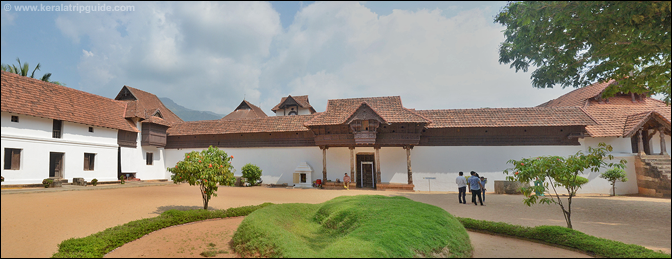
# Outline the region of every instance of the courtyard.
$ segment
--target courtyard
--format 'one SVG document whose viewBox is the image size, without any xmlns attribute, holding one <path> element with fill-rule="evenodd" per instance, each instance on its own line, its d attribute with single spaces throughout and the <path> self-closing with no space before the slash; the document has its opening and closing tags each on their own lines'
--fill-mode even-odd
<svg viewBox="0 0 672 259">
<path fill-rule="evenodd" d="M 169 209 L 202 209 L 202 202 L 196 186 L 166 184 L 134 188 L 97 189 L 85 187 L 79 191 L 57 191 L 24 193 L 8 190 L 2 190 L 1 201 L 2 257 L 49 257 L 57 251 L 59 242 L 69 238 L 86 236 L 120 224 L 143 218 L 154 217 Z M 524 206 L 521 195 L 506 195 L 486 194 L 486 206 L 461 205 L 457 203 L 457 193 L 433 192 L 406 192 L 359 190 L 344 191 L 338 190 L 293 189 L 258 187 L 219 187 L 218 196 L 210 200 L 210 209 L 219 209 L 265 203 L 320 203 L 342 195 L 376 194 L 381 195 L 398 195 L 440 207 L 456 216 L 509 223 L 526 226 L 551 225 L 565 226 L 565 222 L 558 206 L 544 205 Z M 573 223 L 576 230 L 595 236 L 643 246 L 655 250 L 671 251 L 670 199 L 635 197 L 617 197 L 580 195 L 573 202 Z M 474 244 L 476 257 L 479 246 Z M 472 235 L 472 244 L 477 239 Z M 494 243 L 489 249 L 496 248 Z"/>
</svg>

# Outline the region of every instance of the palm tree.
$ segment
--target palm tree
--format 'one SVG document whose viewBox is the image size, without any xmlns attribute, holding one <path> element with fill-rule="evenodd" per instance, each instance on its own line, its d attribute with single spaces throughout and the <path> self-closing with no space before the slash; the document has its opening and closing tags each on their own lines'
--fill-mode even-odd
<svg viewBox="0 0 672 259">
<path fill-rule="evenodd" d="M 19 58 L 17 58 L 18 66 L 14 65 L 1 64 L 1 70 L 4 71 L 21 75 L 22 76 L 28 76 L 29 69 L 29 65 L 27 62 L 22 64 Z M 51 73 L 46 73 L 39 79 L 42 81 L 53 83 L 60 85 L 64 85 L 59 82 L 55 81 L 50 81 Z M 35 72 L 40 69 L 41 66 L 39 62 L 33 70 L 30 76 L 31 78 L 35 78 Z"/>
</svg>

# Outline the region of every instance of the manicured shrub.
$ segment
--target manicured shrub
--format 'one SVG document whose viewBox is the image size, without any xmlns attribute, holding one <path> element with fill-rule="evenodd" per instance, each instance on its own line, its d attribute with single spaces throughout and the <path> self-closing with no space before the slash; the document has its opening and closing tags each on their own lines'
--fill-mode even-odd
<svg viewBox="0 0 672 259">
<path fill-rule="evenodd" d="M 261 179 L 262 171 L 259 167 L 250 163 L 249 163 L 242 167 L 242 174 L 245 179 L 246 177 L 246 181 L 252 185 L 256 185 L 259 179 Z"/>
<path fill-rule="evenodd" d="M 93 179 L 92 179 L 91 183 L 93 186 L 97 186 L 97 184 L 98 180 L 95 178 Z"/>
<path fill-rule="evenodd" d="M 48 179 L 43 179 L 42 184 L 43 184 L 45 188 L 47 188 L 54 182 L 53 179 L 50 179 L 46 178 Z"/>
</svg>

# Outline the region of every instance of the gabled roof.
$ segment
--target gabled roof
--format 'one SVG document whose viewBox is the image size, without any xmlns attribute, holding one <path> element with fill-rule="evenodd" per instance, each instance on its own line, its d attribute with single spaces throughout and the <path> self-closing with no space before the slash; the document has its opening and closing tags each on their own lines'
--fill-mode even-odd
<svg viewBox="0 0 672 259">
<path fill-rule="evenodd" d="M 418 110 L 415 112 L 432 120 L 431 124 L 427 125 L 427 128 L 447 128 L 476 127 L 523 127 L 564 126 L 587 125 L 593 125 L 598 124 L 580 108 L 576 107 L 554 107 L 550 108 L 538 107 L 533 108 L 497 108 L 463 109 L 429 110 Z"/>
<path fill-rule="evenodd" d="M 559 107 L 580 106 L 584 106 L 587 100 L 597 96 L 603 92 L 608 86 L 614 82 L 614 80 L 611 80 L 607 82 L 593 84 L 585 87 L 579 88 L 557 98 L 549 101 L 538 106 L 539 107 Z"/>
<path fill-rule="evenodd" d="M 306 122 L 316 116 L 312 114 L 310 115 L 282 116 L 275 116 L 260 118 L 254 118 L 238 120 L 222 120 L 194 121 L 186 122 L 174 125 L 167 130 L 168 136 L 193 135 L 216 134 L 243 133 L 262 133 L 285 132 L 307 131 L 310 130 L 302 125 Z"/>
<path fill-rule="evenodd" d="M 667 119 L 659 113 L 654 111 L 646 112 L 627 116 L 625 123 L 623 134 L 623 137 L 631 137 L 646 123 L 651 120 L 655 120 L 669 131 L 671 130 L 670 123 L 669 119 Z"/>
<path fill-rule="evenodd" d="M 339 99 L 328 100 L 327 110 L 306 123 L 306 126 L 325 125 L 333 125 L 344 124 L 360 106 L 364 103 L 370 107 L 383 119 L 388 123 L 430 123 L 431 121 L 412 111 L 403 107 L 399 96 L 393 96 L 389 97 L 373 97 L 361 98 Z"/>
<path fill-rule="evenodd" d="M 558 98 L 543 104 L 537 107 L 582 107 L 599 124 L 586 126 L 586 130 L 591 137 L 623 137 L 627 128 L 631 128 L 636 119 L 637 115 L 642 115 L 651 112 L 655 112 L 667 121 L 668 126 L 671 116 L 671 111 L 670 106 L 661 101 L 647 97 L 640 101 L 633 102 L 631 96 L 621 95 L 617 95 L 608 99 L 608 102 L 599 102 L 594 97 L 598 96 L 607 86 L 613 82 L 613 80 L 608 82 L 598 83 L 575 90 Z"/>
<path fill-rule="evenodd" d="M 1 106 L 1 111 L 59 120 L 134 132 L 138 132 L 137 128 L 130 122 L 124 118 L 126 102 L 118 101 L 74 89 L 3 71 L 1 82 L 2 101 Z"/>
<path fill-rule="evenodd" d="M 164 125 L 170 126 L 170 125 L 183 122 L 183 120 L 176 115 L 165 106 L 156 95 L 134 88 L 128 86 L 124 86 L 115 99 L 128 103 L 125 115 L 125 118 L 131 118 L 136 117 L 145 120 L 149 119 L 158 111 L 163 117 Z"/>
<path fill-rule="evenodd" d="M 222 120 L 237 119 L 259 118 L 268 117 L 258 106 L 254 105 L 244 99 L 235 110 L 229 114 L 222 118 Z"/>
<path fill-rule="evenodd" d="M 273 113 L 280 109 L 283 105 L 287 105 L 289 104 L 293 105 L 295 104 L 299 106 L 301 108 L 305 108 L 310 109 L 311 113 L 315 113 L 316 112 L 312 106 L 310 104 L 308 99 L 308 95 L 297 96 L 293 96 L 289 95 L 288 97 L 283 97 L 279 103 L 272 109 Z"/>
</svg>

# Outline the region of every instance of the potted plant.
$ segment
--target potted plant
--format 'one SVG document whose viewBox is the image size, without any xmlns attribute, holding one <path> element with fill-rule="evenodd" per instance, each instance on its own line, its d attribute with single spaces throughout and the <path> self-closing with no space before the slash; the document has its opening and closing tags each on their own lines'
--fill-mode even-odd
<svg viewBox="0 0 672 259">
<path fill-rule="evenodd" d="M 43 184 L 45 188 L 47 188 L 54 182 L 53 179 L 47 179 L 49 178 L 45 179 L 42 181 L 42 185 Z"/>
<path fill-rule="evenodd" d="M 91 180 L 91 184 L 94 186 L 98 186 L 97 185 L 98 180 L 95 178 Z"/>
</svg>

